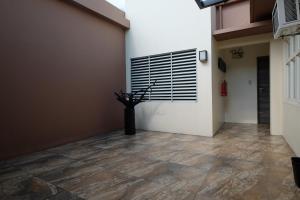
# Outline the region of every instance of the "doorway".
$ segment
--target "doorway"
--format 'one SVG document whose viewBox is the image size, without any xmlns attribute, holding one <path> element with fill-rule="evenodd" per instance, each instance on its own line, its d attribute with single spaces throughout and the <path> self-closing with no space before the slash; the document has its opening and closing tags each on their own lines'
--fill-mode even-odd
<svg viewBox="0 0 300 200">
<path fill-rule="evenodd" d="M 257 98 L 258 112 L 258 123 L 261 124 L 270 124 L 270 65 L 269 56 L 266 56 L 262 57 L 258 57 L 257 60 L 257 94 L 258 100 Z"/>
</svg>

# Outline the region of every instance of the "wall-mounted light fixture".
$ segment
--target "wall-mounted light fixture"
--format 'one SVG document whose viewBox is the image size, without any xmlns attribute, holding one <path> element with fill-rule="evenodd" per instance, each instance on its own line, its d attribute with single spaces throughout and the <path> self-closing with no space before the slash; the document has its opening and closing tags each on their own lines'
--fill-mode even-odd
<svg viewBox="0 0 300 200">
<path fill-rule="evenodd" d="M 207 62 L 208 60 L 208 54 L 207 50 L 202 50 L 204 51 L 199 51 L 199 60 L 202 62 Z"/>
<path fill-rule="evenodd" d="M 218 4 L 223 3 L 229 0 L 196 0 L 196 2 L 198 5 L 200 9 L 201 9 L 212 6 Z"/>
</svg>

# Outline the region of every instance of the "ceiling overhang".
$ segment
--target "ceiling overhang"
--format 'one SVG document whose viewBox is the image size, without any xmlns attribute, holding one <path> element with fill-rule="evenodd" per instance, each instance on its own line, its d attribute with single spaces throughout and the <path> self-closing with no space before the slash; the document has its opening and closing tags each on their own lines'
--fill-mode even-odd
<svg viewBox="0 0 300 200">
<path fill-rule="evenodd" d="M 275 3 L 276 0 L 250 0 L 250 19 L 251 23 L 272 19 L 272 11 L 274 7 Z"/>
<path fill-rule="evenodd" d="M 222 29 L 214 31 L 213 34 L 216 40 L 219 41 L 243 37 L 259 34 L 268 33 L 272 32 L 272 22 L 271 20 L 268 20 L 264 21 L 256 22 L 246 25 L 237 27 L 229 28 Z"/>
</svg>

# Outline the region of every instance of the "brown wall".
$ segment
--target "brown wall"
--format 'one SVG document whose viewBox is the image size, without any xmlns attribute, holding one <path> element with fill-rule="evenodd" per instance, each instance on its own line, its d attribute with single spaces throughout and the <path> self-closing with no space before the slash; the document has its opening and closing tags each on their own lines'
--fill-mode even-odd
<svg viewBox="0 0 300 200">
<path fill-rule="evenodd" d="M 100 15 L 105 18 L 114 23 L 116 23 L 125 28 L 129 28 L 130 26 L 130 22 L 125 17 L 125 12 L 122 11 L 111 4 L 105 0 L 63 0 L 71 3 L 72 3 L 85 9 L 94 14 L 99 15 Z"/>
<path fill-rule="evenodd" d="M 217 7 L 217 29 L 224 29 L 226 28 L 237 27 L 250 24 L 250 1 L 248 0 L 242 0 L 238 1 L 233 1 Z"/>
<path fill-rule="evenodd" d="M 78 7 L 59 0 L 0 0 L 0 89 L 1 94 L 0 103 L 0 159 L 4 159 L 46 148 L 117 129 L 122 128 L 122 106 L 114 99 L 113 92 L 125 87 L 125 43 L 124 30 L 119 26 L 92 14 Z"/>
</svg>

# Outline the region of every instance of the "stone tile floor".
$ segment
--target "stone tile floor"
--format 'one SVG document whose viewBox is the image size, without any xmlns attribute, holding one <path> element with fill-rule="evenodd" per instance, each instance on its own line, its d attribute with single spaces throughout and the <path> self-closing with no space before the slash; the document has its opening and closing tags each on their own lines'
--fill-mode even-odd
<svg viewBox="0 0 300 200">
<path fill-rule="evenodd" d="M 106 137 L 100 136 L 61 146 L 8 161 L 0 162 L 0 199 L 65 199 L 84 199 L 107 200 L 124 199 L 145 200 L 149 199 L 176 200 L 240 200 L 244 199 L 251 200 L 300 200 L 300 190 L 296 188 L 294 184 L 290 159 L 294 154 L 285 141 L 282 136 L 269 136 L 269 130 L 267 126 L 232 124 L 225 124 L 214 138 L 210 138 L 190 135 L 140 131 L 136 136 L 126 136 L 119 132 L 113 133 Z"/>
</svg>

